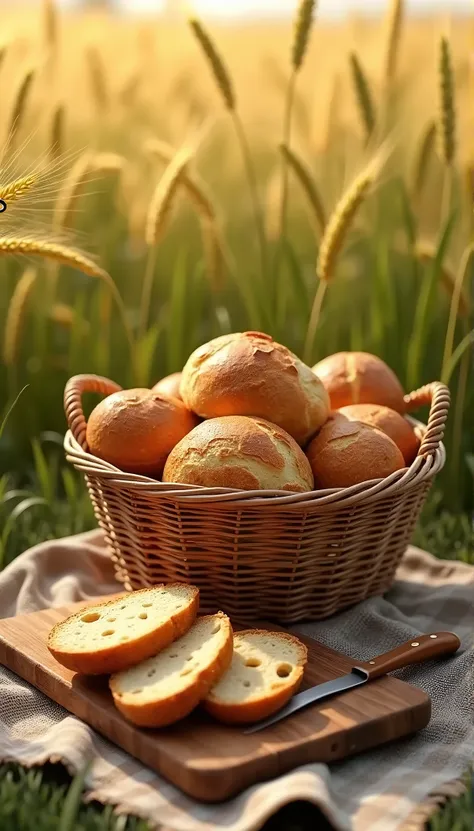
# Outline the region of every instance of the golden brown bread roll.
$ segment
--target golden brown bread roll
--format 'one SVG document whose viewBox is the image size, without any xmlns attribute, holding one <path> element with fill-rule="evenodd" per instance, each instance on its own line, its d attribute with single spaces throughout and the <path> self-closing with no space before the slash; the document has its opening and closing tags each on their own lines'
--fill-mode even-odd
<svg viewBox="0 0 474 831">
<path fill-rule="evenodd" d="M 411 465 L 418 452 L 420 441 L 411 425 L 405 418 L 395 411 L 382 405 L 364 404 L 357 404 L 341 408 L 339 412 L 352 420 L 359 421 L 377 428 L 390 437 L 401 451 L 407 465 Z"/>
<path fill-rule="evenodd" d="M 163 477 L 163 482 L 184 483 L 208 487 L 223 487 L 246 490 L 261 489 L 272 489 L 302 492 L 313 490 L 313 478 L 309 462 L 302 450 L 289 434 L 268 421 L 241 416 L 224 416 L 202 422 L 180 441 L 171 452 L 166 462 Z"/>
<path fill-rule="evenodd" d="M 147 389 L 134 389 L 116 392 L 99 403 L 90 415 L 87 426 L 86 439 L 90 452 L 124 471 L 159 477 L 162 472 L 166 458 L 172 449 L 198 422 L 197 417 L 180 401 Z"/>
<path fill-rule="evenodd" d="M 316 488 L 329 488 L 348 487 L 372 479 L 383 478 L 406 466 L 402 454 L 392 439 L 380 430 L 360 422 L 350 420 L 338 412 L 333 412 L 324 426 L 310 444 L 306 451 L 314 476 Z"/>
<path fill-rule="evenodd" d="M 292 436 L 300 445 L 304 445 L 324 423 L 329 413 L 329 399 L 323 385 L 303 362 L 285 347 L 275 342 L 270 336 L 257 332 L 246 332 L 221 336 L 198 348 L 189 358 L 183 370 L 180 389 L 183 400 L 189 408 L 204 418 L 233 415 L 246 415 L 266 419 L 278 425 Z"/>
<path fill-rule="evenodd" d="M 152 391 L 160 392 L 164 394 L 181 400 L 180 385 L 182 373 L 180 372 L 176 372 L 162 378 L 152 389 Z"/>
<path fill-rule="evenodd" d="M 329 394 L 331 405 L 331 409 L 336 410 L 352 404 L 366 403 L 383 405 L 403 414 L 406 409 L 403 389 L 398 379 L 391 369 L 379 357 L 363 352 L 339 352 L 325 358 L 313 367 L 313 371 L 323 383 Z"/>
</svg>

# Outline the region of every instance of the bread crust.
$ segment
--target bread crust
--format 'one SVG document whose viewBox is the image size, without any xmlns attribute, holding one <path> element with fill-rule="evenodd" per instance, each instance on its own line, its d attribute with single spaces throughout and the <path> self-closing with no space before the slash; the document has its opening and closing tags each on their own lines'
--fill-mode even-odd
<svg viewBox="0 0 474 831">
<path fill-rule="evenodd" d="M 329 399 L 324 387 L 305 364 L 284 346 L 276 342 L 268 335 L 258 332 L 244 332 L 221 336 L 198 348 L 189 358 L 183 370 L 180 389 L 183 400 L 189 408 L 204 418 L 213 418 L 221 416 L 240 415 L 259 417 L 275 423 L 287 432 L 302 446 L 310 439 L 326 420 L 329 410 Z"/>
<path fill-rule="evenodd" d="M 387 364 L 375 355 L 363 352 L 340 352 L 329 356 L 319 362 L 313 367 L 313 371 L 323 383 L 329 395 L 332 410 L 337 410 L 345 406 L 364 403 L 384 405 L 402 414 L 406 411 L 403 389 L 396 375 Z"/>
<path fill-rule="evenodd" d="M 378 428 L 356 421 L 350 420 L 340 412 L 333 412 L 324 426 L 310 444 L 306 451 L 314 475 L 316 487 L 327 488 L 348 487 L 372 479 L 384 478 L 394 472 L 405 467 L 405 461 L 401 452 L 393 440 Z"/>
<path fill-rule="evenodd" d="M 292 492 L 306 492 L 312 490 L 314 482 L 310 465 L 302 450 L 292 437 L 276 425 L 261 419 L 244 416 L 226 416 L 204 421 L 178 443 L 168 457 L 163 474 L 163 481 L 192 484 L 208 487 L 225 487 L 247 490 L 266 488 L 286 490 Z"/>
<path fill-rule="evenodd" d="M 401 414 L 382 405 L 372 404 L 357 404 L 341 408 L 340 412 L 349 419 L 360 421 L 377 428 L 390 437 L 401 451 L 407 465 L 411 465 L 418 452 L 420 441 L 413 428 L 410 424 Z"/>
<path fill-rule="evenodd" d="M 182 374 L 181 372 L 175 372 L 160 379 L 152 388 L 152 392 L 157 392 L 182 400 L 180 392 L 180 385 Z"/>
<path fill-rule="evenodd" d="M 269 632 L 265 630 L 250 629 L 237 632 L 236 639 L 242 636 L 253 635 L 270 635 L 274 638 L 289 641 L 297 648 L 299 654 L 291 680 L 286 682 L 281 688 L 272 690 L 254 700 L 242 701 L 238 703 L 231 703 L 219 699 L 217 690 L 212 690 L 203 702 L 203 706 L 207 712 L 220 721 L 227 724 L 250 724 L 266 718 L 281 709 L 292 697 L 300 687 L 307 662 L 307 647 L 297 638 L 288 633 L 280 632 Z"/>
<path fill-rule="evenodd" d="M 106 615 L 108 608 L 117 604 L 117 598 L 106 602 L 89 606 L 53 626 L 48 638 L 48 650 L 59 663 L 74 672 L 90 675 L 98 675 L 114 673 L 131 667 L 143 660 L 156 654 L 187 632 L 196 619 L 199 606 L 199 588 L 185 585 L 189 592 L 189 602 L 186 607 L 173 614 L 156 629 L 122 643 L 81 652 L 60 647 L 55 642 L 58 632 L 66 624 L 80 619 L 86 614 L 97 610 Z M 131 596 L 146 596 L 160 588 L 174 588 L 183 586 L 183 584 L 176 583 L 165 586 L 162 584 L 123 595 L 124 604 Z"/>
<path fill-rule="evenodd" d="M 227 629 L 225 641 L 211 665 L 202 669 L 193 683 L 166 699 L 141 703 L 134 702 L 132 695 L 126 696 L 118 696 L 119 688 L 117 680 L 113 675 L 109 680 L 109 686 L 117 709 L 130 721 L 138 726 L 145 727 L 163 727 L 174 723 L 189 715 L 208 694 L 213 685 L 220 679 L 231 663 L 233 651 L 233 630 L 229 619 L 224 613 L 220 612 L 215 615 L 208 615 L 198 619 L 219 618 L 224 621 Z"/>
<path fill-rule="evenodd" d="M 161 392 L 138 388 L 120 391 L 109 396 L 99 403 L 90 416 L 87 426 L 86 439 L 90 452 L 122 470 L 143 475 L 160 476 L 167 457 L 174 446 L 191 430 L 199 423 L 198 418 L 179 400 Z"/>
</svg>

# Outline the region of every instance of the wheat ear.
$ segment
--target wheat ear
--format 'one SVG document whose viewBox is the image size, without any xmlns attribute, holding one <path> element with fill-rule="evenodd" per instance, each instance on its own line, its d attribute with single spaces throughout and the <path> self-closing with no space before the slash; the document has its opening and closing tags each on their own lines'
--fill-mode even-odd
<svg viewBox="0 0 474 831">
<path fill-rule="evenodd" d="M 51 121 L 50 132 L 49 154 L 51 159 L 54 161 L 58 160 L 61 156 L 64 143 L 65 121 L 65 109 L 63 104 L 58 104 L 54 110 Z"/>
<path fill-rule="evenodd" d="M 0 254 L 7 254 L 36 255 L 74 268 L 89 276 L 97 277 L 110 284 L 111 279 L 107 272 L 96 264 L 92 259 L 73 248 L 62 244 L 46 240 L 23 237 L 0 236 Z"/>
<path fill-rule="evenodd" d="M 440 267 L 440 279 L 444 289 L 452 301 L 453 294 L 459 289 L 457 289 L 457 277 L 453 268 L 443 262 Z M 422 264 L 431 264 L 435 261 L 436 253 L 435 246 L 425 241 L 421 241 L 416 244 L 415 253 L 416 257 Z M 457 313 L 460 318 L 465 318 L 469 317 L 471 310 L 471 306 L 469 296 L 461 281 L 459 292 L 459 299 L 457 303 Z"/>
<path fill-rule="evenodd" d="M 209 64 L 217 86 L 222 96 L 225 106 L 230 110 L 234 110 L 236 104 L 235 95 L 231 78 L 227 68 L 212 39 L 200 21 L 196 18 L 190 18 L 189 24 L 207 59 Z"/>
<path fill-rule="evenodd" d="M 450 166 L 454 159 L 456 147 L 456 121 L 454 91 L 454 83 L 450 49 L 449 44 L 446 38 L 442 36 L 440 44 L 440 59 L 439 64 L 440 86 L 440 100 L 439 133 L 441 155 L 446 165 Z"/>
<path fill-rule="evenodd" d="M 38 178 L 34 176 L 25 176 L 4 185 L 0 185 L 0 198 L 8 204 L 21 198 L 30 190 Z"/>
<path fill-rule="evenodd" d="M 369 83 L 362 66 L 356 54 L 351 52 L 350 58 L 353 83 L 358 109 L 365 133 L 366 140 L 369 140 L 374 130 L 376 121 L 375 108 Z"/>
<path fill-rule="evenodd" d="M 36 269 L 32 268 L 27 268 L 17 283 L 9 304 L 5 325 L 3 347 L 3 359 L 6 366 L 13 366 L 16 361 L 24 323 L 25 315 L 29 299 L 37 277 Z"/>
<path fill-rule="evenodd" d="M 175 195 L 186 167 L 192 156 L 192 151 L 187 147 L 176 153 L 173 159 L 168 166 L 154 191 L 149 208 L 146 221 L 146 242 L 150 247 L 155 245 L 166 229 L 173 204 Z"/>
<path fill-rule="evenodd" d="M 92 95 L 95 105 L 99 114 L 101 114 L 108 109 L 109 99 L 105 68 L 99 52 L 94 46 L 89 46 L 86 51 L 86 60 L 89 76 Z"/>
<path fill-rule="evenodd" d="M 300 71 L 308 46 L 311 28 L 316 7 L 316 0 L 300 0 L 295 18 L 294 35 L 292 46 L 291 57 L 292 66 L 295 71 Z"/>
<path fill-rule="evenodd" d="M 309 169 L 305 163 L 295 152 L 282 143 L 280 150 L 286 161 L 298 180 L 305 194 L 312 209 L 316 223 L 319 228 L 320 233 L 323 233 L 326 225 L 326 213 L 315 181 Z"/>
<path fill-rule="evenodd" d="M 386 25 L 387 38 L 386 43 L 386 49 L 384 65 L 384 74 L 385 78 L 388 82 L 392 81 L 396 73 L 397 61 L 401 36 L 404 14 L 404 5 L 403 0 L 391 0 L 388 9 Z"/>
<path fill-rule="evenodd" d="M 5 143 L 4 154 L 12 150 L 26 110 L 28 98 L 31 90 L 36 73 L 35 69 L 29 69 L 25 75 L 20 84 L 14 101 L 10 118 L 9 129 Z"/>
<path fill-rule="evenodd" d="M 56 10 L 54 0 L 43 0 L 42 8 L 43 16 L 44 37 L 47 48 L 53 53 L 57 46 L 57 38 L 58 24 Z"/>
<path fill-rule="evenodd" d="M 415 196 L 419 196 L 423 189 L 425 183 L 430 161 L 435 147 L 437 129 L 435 121 L 431 121 L 426 127 L 420 141 L 417 153 L 415 158 L 412 191 Z"/>
<path fill-rule="evenodd" d="M 89 178 L 91 170 L 91 152 L 85 151 L 77 160 L 70 170 L 62 188 L 55 206 L 53 221 L 53 226 L 56 231 L 69 227 L 72 223 L 74 209 L 76 201 L 83 190 Z"/>
</svg>

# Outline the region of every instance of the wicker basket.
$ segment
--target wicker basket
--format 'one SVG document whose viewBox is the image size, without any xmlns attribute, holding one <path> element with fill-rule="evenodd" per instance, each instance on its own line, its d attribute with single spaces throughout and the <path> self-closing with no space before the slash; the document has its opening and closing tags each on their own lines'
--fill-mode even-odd
<svg viewBox="0 0 474 831">
<path fill-rule="evenodd" d="M 320 490 L 296 495 L 280 491 L 242 491 L 163 483 L 144 476 L 126 473 L 86 452 L 86 423 L 81 403 L 82 393 L 93 392 L 109 395 L 121 387 L 102 377 L 83 375 L 72 378 L 65 388 L 65 411 L 70 428 L 64 440 L 68 460 L 85 475 L 97 519 L 105 534 L 118 579 L 129 590 L 164 582 L 181 581 L 195 584 L 200 587 L 202 612 L 221 609 L 238 620 L 269 619 L 288 624 L 298 621 L 322 619 L 390 588 L 397 567 L 410 538 L 433 477 L 445 462 L 445 451 L 441 442 L 450 402 L 449 389 L 437 381 L 405 397 L 410 411 L 424 404 L 431 404 L 427 427 L 412 420 L 423 437 L 419 453 L 412 465 L 387 477 L 343 489 Z"/>
</svg>

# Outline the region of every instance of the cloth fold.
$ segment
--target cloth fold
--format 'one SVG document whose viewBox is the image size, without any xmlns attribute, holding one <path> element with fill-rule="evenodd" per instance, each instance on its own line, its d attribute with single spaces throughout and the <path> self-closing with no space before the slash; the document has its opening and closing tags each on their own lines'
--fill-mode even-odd
<svg viewBox="0 0 474 831">
<path fill-rule="evenodd" d="M 372 598 L 326 621 L 296 625 L 291 631 L 303 633 L 359 660 L 366 660 L 421 632 L 451 630 L 458 634 L 463 644 L 457 655 L 443 661 L 413 666 L 397 673 L 398 677 L 427 691 L 433 700 L 431 724 L 413 738 L 401 740 L 331 766 L 310 763 L 274 780 L 254 785 L 224 804 L 208 805 L 195 802 L 5 668 L 0 667 L 0 758 L 28 765 L 61 760 L 72 774 L 90 758 L 94 761 L 86 782 L 88 798 L 116 805 L 118 810 L 146 818 L 154 828 L 169 831 L 256 831 L 284 804 L 303 799 L 320 808 L 336 831 L 416 831 L 423 828 L 429 813 L 439 803 L 439 795 L 459 789 L 458 779 L 474 759 L 474 568 L 461 563 L 439 560 L 415 547 L 409 547 L 398 571 L 393 589 L 383 597 Z M 95 532 L 41 544 L 19 557 L 0 574 L 0 617 L 8 617 L 119 591 L 101 532 Z"/>
</svg>

